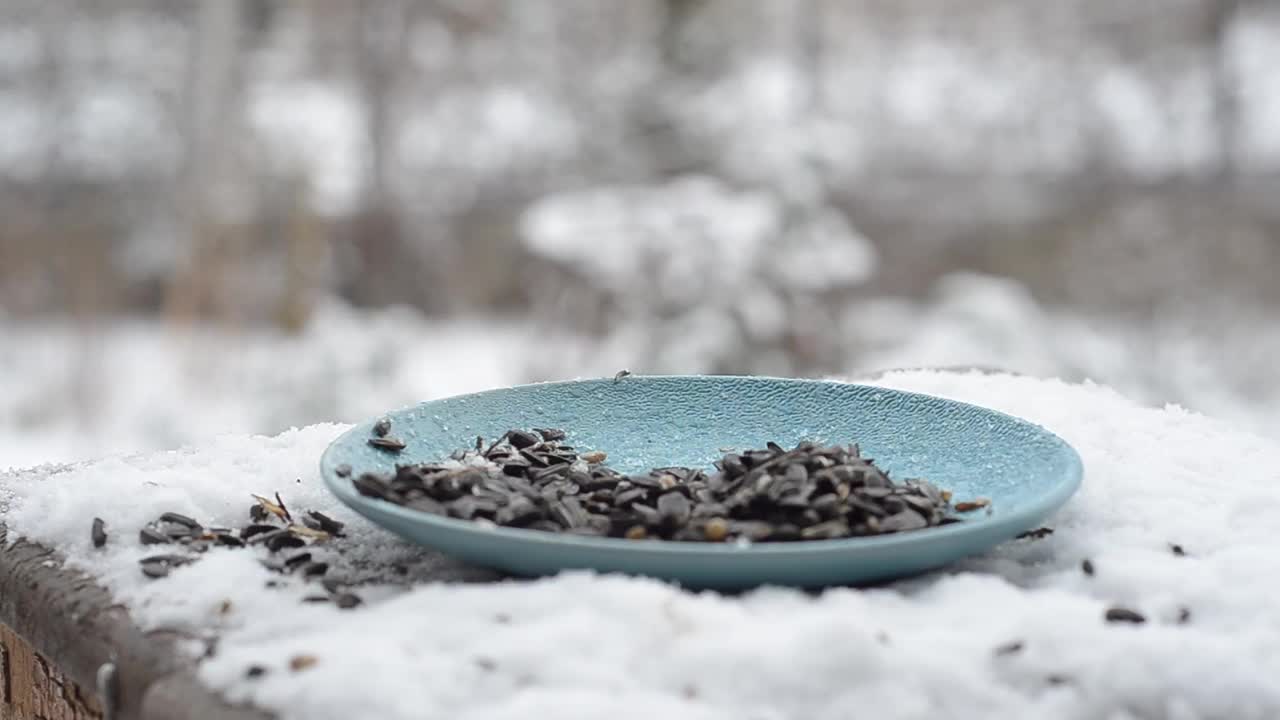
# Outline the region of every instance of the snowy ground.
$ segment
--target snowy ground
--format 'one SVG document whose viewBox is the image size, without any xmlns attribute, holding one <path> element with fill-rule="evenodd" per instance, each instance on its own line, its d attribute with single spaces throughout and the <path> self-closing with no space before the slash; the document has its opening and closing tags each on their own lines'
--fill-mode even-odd
<svg viewBox="0 0 1280 720">
<path fill-rule="evenodd" d="M 345 426 L 320 425 L 273 437 L 222 437 L 190 450 L 100 461 L 63 469 L 51 483 L 29 470 L 5 478 L 10 529 L 52 544 L 95 573 L 147 625 L 221 631 L 218 654 L 201 666 L 202 679 L 236 699 L 251 699 L 287 718 L 654 718 L 847 718 L 869 707 L 881 718 L 1268 718 L 1280 715 L 1280 624 L 1273 610 L 1280 559 L 1274 551 L 1274 510 L 1280 510 L 1280 445 L 1234 427 L 1175 407 L 1147 408 L 1099 385 L 978 373 L 904 372 L 882 378 L 885 385 L 977 402 L 1045 424 L 1079 449 L 1087 468 L 1084 487 L 1051 523 L 1057 531 L 1046 539 L 1015 541 L 951 569 L 872 591 L 832 590 L 816 596 L 772 588 L 737 597 L 687 593 L 657 582 L 577 573 L 540 581 L 465 586 L 436 584 L 366 593 L 367 605 L 353 611 L 297 604 L 306 591 L 296 581 L 270 592 L 260 589 L 269 577 L 250 552 L 217 550 L 164 580 L 145 582 L 134 563 L 144 550 L 123 539 L 95 552 L 87 541 L 90 517 L 105 515 L 120 538 L 164 509 L 184 512 L 212 523 L 240 523 L 249 493 L 280 489 L 295 507 L 319 508 L 351 523 L 351 543 L 379 563 L 421 556 L 335 504 L 316 477 L 316 456 Z M 1102 613 L 1116 603 L 1145 613 L 1145 626 L 1106 624 Z M 318 663 L 301 673 L 288 670 L 290 657 L 313 654 Z M 251 663 L 269 669 L 259 680 L 244 677 Z M 996 648 L 1014 641 L 1022 650 L 1000 655 Z M 1097 568 L 1093 578 L 1080 572 L 1085 557 Z M 1172 554 L 1169 543 L 1181 543 L 1187 556 Z M 1184 607 L 1190 622 L 1176 622 Z"/>
<path fill-rule="evenodd" d="M 677 342 L 649 368 L 641 351 L 653 347 L 652 327 L 619 327 L 614 335 L 593 342 L 525 320 L 484 318 L 432 323 L 409 311 L 359 312 L 336 303 L 325 305 L 302 336 L 287 337 L 260 331 L 175 330 L 154 322 L 114 322 L 86 335 L 69 324 L 22 324 L 0 318 L 0 469 L 178 447 L 228 433 L 272 433 L 320 422 L 356 422 L 384 410 L 442 396 L 528 381 L 612 375 L 624 367 L 637 372 L 707 372 L 710 356 L 724 351 L 715 343 Z M 857 374 L 898 367 L 988 365 L 1035 375 L 1104 381 L 1143 403 L 1176 402 L 1272 437 L 1280 437 L 1280 387 L 1274 383 L 1273 358 L 1280 354 L 1280 328 L 1237 311 L 1232 321 L 1207 328 L 1169 323 L 1138 326 L 1094 321 L 1041 309 L 1018 284 L 995 278 L 958 274 L 944 279 L 927 301 L 865 300 L 849 305 L 838 319 L 848 358 L 847 372 Z"/>
</svg>

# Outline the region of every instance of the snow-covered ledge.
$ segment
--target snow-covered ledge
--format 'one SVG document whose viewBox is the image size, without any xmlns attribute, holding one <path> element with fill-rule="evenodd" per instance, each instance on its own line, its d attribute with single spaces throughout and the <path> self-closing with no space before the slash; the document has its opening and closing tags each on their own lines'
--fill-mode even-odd
<svg viewBox="0 0 1280 720">
<path fill-rule="evenodd" d="M 877 376 L 874 383 L 982 404 L 1041 423 L 1077 447 L 1087 467 L 1083 488 L 1052 521 L 1048 537 L 1016 541 L 942 572 L 870 590 L 834 589 L 818 595 L 772 588 L 737 596 L 686 593 L 656 581 L 576 573 L 534 582 L 458 583 L 437 580 L 490 579 L 396 540 L 347 511 L 328 495 L 316 475 L 317 457 L 343 426 L 316 426 L 273 437 L 227 437 L 193 449 L 47 470 L 36 469 L 0 476 L 0 503 L 10 542 L 19 535 L 57 550 L 107 588 L 143 629 L 178 628 L 192 637 L 218 637 L 216 652 L 199 664 L 200 681 L 234 701 L 248 701 L 283 718 L 638 718 L 846 718 L 874 708 L 876 718 L 1278 717 L 1280 709 L 1280 616 L 1274 608 L 1280 568 L 1275 536 L 1280 509 L 1280 445 L 1176 407 L 1144 408 L 1104 387 L 985 372 L 901 371 Z M 360 589 L 366 603 L 352 611 L 300 601 L 315 589 L 293 578 L 274 588 L 256 550 L 217 550 L 159 580 L 146 580 L 138 570 L 137 529 L 164 511 L 177 511 L 213 525 L 241 525 L 252 494 L 277 491 L 294 507 L 319 510 L 348 523 L 348 537 L 332 549 L 335 563 L 375 585 Z M 1132 608 L 1148 618 L 1143 625 L 1106 623 L 1102 615 L 1114 604 Z M 107 519 L 110 538 L 104 549 L 93 549 L 88 529 L 95 515 Z M 314 657 L 309 668 L 290 670 L 292 658 Z M 266 672 L 250 679 L 245 671 L 256 664 Z"/>
</svg>

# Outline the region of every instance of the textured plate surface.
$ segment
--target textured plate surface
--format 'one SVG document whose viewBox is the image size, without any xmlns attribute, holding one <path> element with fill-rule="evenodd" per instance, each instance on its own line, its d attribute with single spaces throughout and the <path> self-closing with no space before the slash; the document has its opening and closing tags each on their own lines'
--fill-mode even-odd
<svg viewBox="0 0 1280 720">
<path fill-rule="evenodd" d="M 390 413 L 394 434 L 408 445 L 398 456 L 366 445 L 376 418 L 357 426 L 331 444 L 321 460 L 322 478 L 339 499 L 370 520 L 408 539 L 472 563 L 523 575 L 545 575 L 570 568 L 649 575 L 700 588 L 742 588 L 767 584 L 814 586 L 868 582 L 919 573 L 985 550 L 1036 526 L 1069 499 L 1081 483 L 1082 467 L 1077 453 L 1058 437 L 1031 423 L 980 407 L 919 394 L 830 381 L 724 376 L 653 376 L 526 385 L 437 400 Z M 455 449 L 472 446 L 478 434 L 490 441 L 510 428 L 555 427 L 567 430 L 569 445 L 608 452 L 610 465 L 625 473 L 657 466 L 692 465 L 710 467 L 722 448 L 748 449 L 773 440 L 788 448 L 805 439 L 830 443 L 856 443 L 896 480 L 920 476 L 954 492 L 957 500 L 982 496 L 992 499 L 991 512 L 968 513 L 963 523 L 898 534 L 837 540 L 739 545 L 591 538 L 520 529 L 492 528 L 418 512 L 359 495 L 334 469 L 345 463 L 355 472 L 393 472 L 395 464 L 443 460 Z"/>
</svg>

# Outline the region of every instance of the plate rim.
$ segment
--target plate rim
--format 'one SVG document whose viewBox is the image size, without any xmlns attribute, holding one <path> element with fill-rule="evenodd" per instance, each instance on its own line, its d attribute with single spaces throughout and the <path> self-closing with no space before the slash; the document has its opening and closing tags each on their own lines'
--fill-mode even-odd
<svg viewBox="0 0 1280 720">
<path fill-rule="evenodd" d="M 377 514 L 389 514 L 410 523 L 425 524 L 437 530 L 489 540 L 504 539 L 545 547 L 614 552 L 626 555 L 660 553 L 726 557 L 795 556 L 888 549 L 968 535 L 983 529 L 992 532 L 1004 529 L 1027 528 L 1064 506 L 1083 484 L 1084 466 L 1078 451 L 1061 436 L 1032 421 L 988 407 L 931 394 L 862 383 L 835 380 L 746 375 L 647 374 L 629 376 L 617 382 L 612 378 L 586 378 L 525 383 L 445 396 L 400 407 L 354 424 L 329 443 L 320 458 L 319 471 L 328 490 L 340 501 L 386 531 L 404 537 L 361 511 L 362 506 Z M 383 417 L 391 417 L 444 401 L 475 398 L 517 390 L 562 386 L 610 385 L 635 380 L 738 381 L 866 388 L 922 400 L 937 401 L 969 408 L 1036 431 L 1060 447 L 1068 461 L 1067 478 L 1024 507 L 973 526 L 963 522 L 900 533 L 858 537 L 791 542 L 723 543 L 700 543 L 587 536 L 499 526 L 484 526 L 468 520 L 425 513 L 360 495 L 348 480 L 338 477 L 333 457 L 345 443 Z"/>
</svg>

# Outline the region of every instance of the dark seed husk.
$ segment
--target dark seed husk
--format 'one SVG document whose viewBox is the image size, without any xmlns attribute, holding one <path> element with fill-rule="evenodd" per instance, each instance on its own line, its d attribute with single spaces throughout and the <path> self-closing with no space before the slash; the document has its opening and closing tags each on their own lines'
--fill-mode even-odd
<svg viewBox="0 0 1280 720">
<path fill-rule="evenodd" d="M 761 541 L 770 537 L 774 531 L 774 527 L 770 523 L 758 521 L 743 521 L 730 524 L 730 533 L 735 537 L 739 537 L 754 541 Z"/>
<path fill-rule="evenodd" d="M 926 497 L 920 496 L 914 496 L 908 495 L 903 498 L 907 505 L 921 514 L 927 517 L 938 505 Z"/>
<path fill-rule="evenodd" d="M 141 570 L 145 576 L 155 579 L 166 577 L 169 573 L 169 565 L 161 563 L 146 563 L 141 565 Z"/>
<path fill-rule="evenodd" d="M 729 515 L 729 511 L 727 507 L 718 503 L 701 503 L 694 506 L 691 517 L 695 518 L 722 518 Z"/>
<path fill-rule="evenodd" d="M 831 520 L 804 529 L 800 531 L 800 535 L 805 539 L 811 540 L 816 539 L 833 539 L 848 536 L 850 531 L 848 524 L 843 520 Z"/>
<path fill-rule="evenodd" d="M 1042 527 L 1036 529 L 1017 534 L 1016 539 L 1033 539 L 1035 540 L 1042 539 L 1054 533 L 1054 529 L 1046 527 Z"/>
<path fill-rule="evenodd" d="M 260 523 L 255 523 L 246 526 L 239 531 L 240 538 L 247 541 L 260 534 L 280 530 L 279 526 Z"/>
<path fill-rule="evenodd" d="M 565 529 L 563 526 L 549 519 L 538 519 L 526 526 L 528 529 L 552 532 L 559 532 Z"/>
<path fill-rule="evenodd" d="M 784 542 L 805 539 L 801 529 L 794 524 L 786 523 L 775 525 L 773 532 L 769 537 L 770 541 Z M 841 537 L 841 535 L 833 535 L 831 537 Z M 847 524 L 845 528 L 847 532 Z"/>
<path fill-rule="evenodd" d="M 651 528 L 656 528 L 663 523 L 663 516 L 656 508 L 643 503 L 632 503 L 631 510 L 642 523 Z"/>
<path fill-rule="evenodd" d="M 171 523 L 185 527 L 192 530 L 198 530 L 202 529 L 201 524 L 192 518 L 177 513 L 167 512 L 160 516 L 159 521 L 162 522 Z"/>
<path fill-rule="evenodd" d="M 166 523 L 160 523 L 158 529 L 162 531 L 165 536 L 174 541 L 192 541 L 202 537 L 206 534 L 203 530 L 193 529 L 183 526 Z"/>
<path fill-rule="evenodd" d="M 372 473 L 364 473 L 356 478 L 353 483 L 359 493 L 364 496 L 382 499 L 388 499 L 389 487 L 385 481 Z"/>
<path fill-rule="evenodd" d="M 302 567 L 302 575 L 305 577 L 316 577 L 324 575 L 328 571 L 329 567 L 328 563 L 322 562 L 311 562 Z"/>
<path fill-rule="evenodd" d="M 535 428 L 534 431 L 541 435 L 544 441 L 551 442 L 556 442 L 564 440 L 566 438 L 566 434 L 563 430 L 557 429 L 551 429 Z"/>
<path fill-rule="evenodd" d="M 1112 623 L 1121 623 L 1141 624 L 1146 622 L 1146 618 L 1139 612 L 1129 609 L 1121 607 L 1112 607 L 1107 610 L 1104 617 L 1107 622 Z"/>
<path fill-rule="evenodd" d="M 839 512 L 839 498 L 833 493 L 828 493 L 814 499 L 810 503 L 810 507 L 824 517 L 829 518 L 836 516 Z"/>
<path fill-rule="evenodd" d="M 531 433 L 520 431 L 513 431 L 508 434 L 507 439 L 510 444 L 518 450 L 526 449 L 535 445 L 539 442 L 538 437 Z"/>
<path fill-rule="evenodd" d="M 405 449 L 407 445 L 402 441 L 393 437 L 376 437 L 371 438 L 367 441 L 370 446 L 379 449 L 397 453 Z"/>
<path fill-rule="evenodd" d="M 549 514 L 552 520 L 567 529 L 575 529 L 584 527 L 588 521 L 588 515 L 576 497 L 565 497 L 551 503 L 549 507 Z"/>
<path fill-rule="evenodd" d="M 605 464 L 609 455 L 599 449 L 581 453 L 560 443 L 565 437 L 564 430 L 511 429 L 484 451 L 482 439 L 452 456 L 459 461 L 484 457 L 490 464 L 455 470 L 432 464 L 398 465 L 393 475 L 361 474 L 352 481 L 360 494 L 425 512 L 498 525 L 544 531 L 633 538 L 656 537 L 676 541 L 722 542 L 735 539 L 776 542 L 832 539 L 911 531 L 960 521 L 952 512 L 989 506 L 984 498 L 950 506 L 951 493 L 919 478 L 895 482 L 872 459 L 859 457 L 857 445 L 827 446 L 804 440 L 789 450 L 772 441 L 763 449 L 724 452 L 713 474 L 696 467 L 658 467 L 625 477 Z M 301 521 L 310 529 L 336 535 L 336 530 L 310 513 Z"/>
<path fill-rule="evenodd" d="M 635 487 L 647 490 L 659 490 L 663 489 L 658 475 L 651 473 L 645 473 L 629 476 L 626 478 L 629 483 Z"/>
<path fill-rule="evenodd" d="M 345 524 L 331 518 L 323 513 L 316 511 L 308 511 L 305 518 L 315 523 L 315 528 L 328 533 L 336 537 L 343 537 L 344 534 Z"/>
<path fill-rule="evenodd" d="M 270 551 L 275 552 L 283 549 L 301 547 L 307 543 L 304 540 L 287 531 L 282 532 L 270 538 L 265 544 Z"/>
<path fill-rule="evenodd" d="M 1087 559 L 1084 559 L 1081 564 L 1081 571 L 1087 576 L 1092 577 L 1095 573 L 1095 567 L 1091 560 Z"/>
<path fill-rule="evenodd" d="M 671 491 L 660 496 L 657 501 L 657 510 L 661 517 L 663 523 L 672 528 L 682 527 L 689 519 L 691 512 L 691 505 L 689 499 L 679 492 Z"/>
<path fill-rule="evenodd" d="M 409 501 L 404 505 L 408 508 L 437 515 L 447 515 L 449 510 L 441 503 L 429 497 L 424 496 Z"/>
<path fill-rule="evenodd" d="M 386 418 L 384 418 L 377 421 L 374 425 L 372 430 L 375 437 L 383 438 L 387 436 L 391 430 L 392 424 L 390 420 Z"/>
<path fill-rule="evenodd" d="M 335 469 L 335 473 L 338 477 L 345 478 L 349 477 L 353 471 L 351 465 L 345 463 L 338 465 Z"/>
<path fill-rule="evenodd" d="M 534 470 L 530 470 L 528 474 L 529 479 L 535 483 L 545 483 L 562 478 L 569 472 L 569 468 L 565 465 L 561 464 L 557 464 L 546 467 L 541 467 Z"/>
<path fill-rule="evenodd" d="M 245 543 L 241 538 L 229 533 L 219 533 L 214 536 L 215 542 L 220 545 L 230 547 L 244 547 Z"/>
<path fill-rule="evenodd" d="M 312 556 L 310 552 L 301 552 L 288 557 L 283 562 L 283 568 L 292 570 L 311 561 Z"/>
<path fill-rule="evenodd" d="M 166 544 L 172 541 L 170 537 L 149 527 L 144 527 L 139 532 L 139 540 L 141 544 L 146 545 Z"/>
<path fill-rule="evenodd" d="M 725 474 L 730 477 L 735 477 L 746 473 L 746 468 L 743 459 L 739 455 L 733 454 L 727 454 L 719 464 Z"/>
<path fill-rule="evenodd" d="M 470 520 L 476 517 L 479 509 L 478 506 L 482 499 L 471 496 L 465 496 L 452 501 L 447 504 L 447 512 L 448 516 L 466 520 Z"/>
<path fill-rule="evenodd" d="M 506 463 L 502 466 L 502 470 L 505 475 L 516 477 L 522 477 L 528 473 L 530 465 L 526 459 L 518 458 Z"/>
<path fill-rule="evenodd" d="M 994 650 L 994 654 L 998 656 L 1006 656 L 1016 654 L 1020 652 L 1024 649 L 1024 643 L 1021 641 L 1013 641 L 997 646 Z"/>
<path fill-rule="evenodd" d="M 529 499 L 522 497 L 517 497 L 510 504 L 498 511 L 495 520 L 498 524 L 516 526 L 525 525 L 540 517 L 542 513 L 538 507 Z"/>
<path fill-rule="evenodd" d="M 91 539 L 93 547 L 100 548 L 106 544 L 107 540 L 107 534 L 105 528 L 105 521 L 101 518 L 95 517 L 92 522 L 91 529 Z"/>
<path fill-rule="evenodd" d="M 187 556 L 169 554 L 152 556 L 139 560 L 140 567 L 144 575 L 153 578 L 161 578 L 167 576 L 172 568 L 191 563 L 193 559 Z"/>
<path fill-rule="evenodd" d="M 920 529 L 928 526 L 927 520 L 914 510 L 904 508 L 901 512 L 879 520 L 879 527 L 882 532 L 900 532 Z"/>
<path fill-rule="evenodd" d="M 614 494 L 614 503 L 618 506 L 626 506 L 632 503 L 642 501 L 649 495 L 647 489 L 638 487 L 619 492 Z"/>
<path fill-rule="evenodd" d="M 350 592 L 337 594 L 332 598 L 336 606 L 341 609 L 352 609 L 362 604 L 362 598 Z"/>
<path fill-rule="evenodd" d="M 272 527 L 271 529 L 253 533 L 247 540 L 248 544 L 254 545 L 270 543 L 276 538 L 283 535 L 288 535 L 289 531 L 284 528 Z"/>
</svg>

